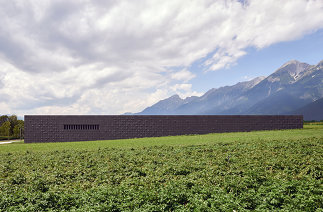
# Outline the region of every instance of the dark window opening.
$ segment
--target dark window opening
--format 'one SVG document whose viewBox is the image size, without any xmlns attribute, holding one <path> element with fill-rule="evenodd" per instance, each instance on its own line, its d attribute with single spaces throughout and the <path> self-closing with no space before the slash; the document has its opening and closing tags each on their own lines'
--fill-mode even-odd
<svg viewBox="0 0 323 212">
<path fill-rule="evenodd" d="M 97 130 L 101 129 L 98 127 L 100 126 L 96 124 L 94 125 L 81 125 L 83 124 L 73 125 L 65 124 L 64 126 L 64 130 Z"/>
</svg>

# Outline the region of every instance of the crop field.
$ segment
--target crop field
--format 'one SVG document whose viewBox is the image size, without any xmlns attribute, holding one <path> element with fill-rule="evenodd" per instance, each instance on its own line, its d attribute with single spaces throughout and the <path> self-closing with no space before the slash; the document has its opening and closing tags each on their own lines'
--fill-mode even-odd
<svg viewBox="0 0 323 212">
<path fill-rule="evenodd" d="M 323 211 L 323 183 L 322 176 L 323 154 L 323 125 L 309 125 L 297 130 L 267 131 L 180 136 L 121 140 L 36 144 L 26 144 L 20 143 L 0 145 L 0 211 L 140 211 L 242 211 L 246 210 L 271 211 L 277 210 L 294 211 Z"/>
</svg>

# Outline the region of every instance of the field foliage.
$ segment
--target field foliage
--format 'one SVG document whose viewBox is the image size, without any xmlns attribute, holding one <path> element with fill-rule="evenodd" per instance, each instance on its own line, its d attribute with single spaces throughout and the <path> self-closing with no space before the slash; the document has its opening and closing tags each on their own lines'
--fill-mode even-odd
<svg viewBox="0 0 323 212">
<path fill-rule="evenodd" d="M 323 194 L 322 181 L 323 125 L 306 125 L 302 130 L 269 131 L 242 133 L 231 133 L 122 140 L 40 144 L 14 144 L 0 145 L 0 211 L 43 211 L 47 210 L 60 211 L 168 211 L 235 211 L 251 210 L 322 211 Z"/>
</svg>

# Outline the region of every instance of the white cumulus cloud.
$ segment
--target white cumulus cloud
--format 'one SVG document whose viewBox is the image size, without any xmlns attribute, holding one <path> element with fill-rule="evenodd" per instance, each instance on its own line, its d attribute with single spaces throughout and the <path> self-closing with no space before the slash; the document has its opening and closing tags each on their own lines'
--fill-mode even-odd
<svg viewBox="0 0 323 212">
<path fill-rule="evenodd" d="M 128 112 L 137 112 L 152 104 L 177 92 L 183 97 L 198 94 L 193 90 L 190 82 L 195 76 L 188 68 L 195 62 L 209 56 L 203 64 L 203 70 L 212 71 L 230 67 L 236 63 L 237 59 L 246 54 L 246 47 L 264 48 L 275 43 L 298 39 L 323 27 L 323 0 L 251 0 L 247 1 L 229 0 L 193 0 L 189 1 L 179 0 L 166 1 L 158 0 L 119 1 L 111 0 L 81 0 L 77 1 L 47 0 L 14 0 L 10 1 L 0 0 L 0 113 L 36 114 L 117 114 Z"/>
</svg>

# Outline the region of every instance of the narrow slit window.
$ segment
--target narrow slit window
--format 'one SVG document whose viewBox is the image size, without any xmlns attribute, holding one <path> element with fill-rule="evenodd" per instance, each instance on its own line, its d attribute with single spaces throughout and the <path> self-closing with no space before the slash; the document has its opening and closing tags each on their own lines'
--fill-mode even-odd
<svg viewBox="0 0 323 212">
<path fill-rule="evenodd" d="M 100 129 L 99 125 L 95 124 L 88 125 L 82 124 L 64 124 L 63 127 L 64 130 L 77 130 L 81 131 L 90 130 L 98 130 Z"/>
</svg>

